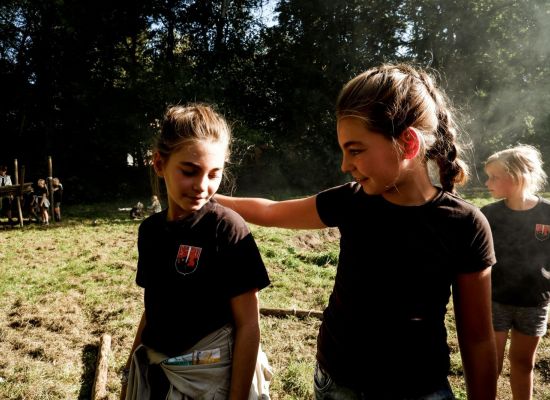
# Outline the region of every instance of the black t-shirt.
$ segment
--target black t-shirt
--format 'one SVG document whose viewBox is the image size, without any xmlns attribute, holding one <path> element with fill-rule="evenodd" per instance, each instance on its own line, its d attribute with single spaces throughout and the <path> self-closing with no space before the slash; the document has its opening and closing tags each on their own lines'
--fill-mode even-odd
<svg viewBox="0 0 550 400">
<path fill-rule="evenodd" d="M 322 221 L 328 226 L 337 226 L 341 233 L 339 261 L 334 285 L 319 333 L 317 359 L 336 381 L 386 399 L 400 398 L 405 395 L 419 395 L 431 392 L 444 382 L 448 374 L 450 362 L 444 322 L 451 285 L 458 274 L 482 270 L 495 263 L 490 228 L 485 218 L 476 207 L 455 196 L 443 191 L 432 201 L 420 206 L 400 206 L 387 202 L 382 196 L 366 194 L 359 184 L 351 183 L 317 194 L 317 209 Z"/>
<path fill-rule="evenodd" d="M 504 200 L 493 203 L 483 207 L 482 211 L 486 216 L 490 223 L 493 234 L 497 262 L 492 270 L 492 292 L 493 300 L 503 304 L 527 307 L 533 307 L 547 304 L 550 300 L 550 201 L 541 198 L 536 206 L 528 210 L 512 210 L 506 206 Z"/>
<path fill-rule="evenodd" d="M 229 299 L 255 288 L 261 289 L 269 285 L 269 279 L 256 244 L 246 224 L 239 215 L 215 202 L 211 201 L 184 220 L 170 222 L 166 221 L 167 210 L 152 215 L 142 222 L 139 229 L 138 245 L 139 255 L 136 283 L 144 289 L 146 324 L 142 334 L 142 343 L 172 357 L 180 354 L 208 334 L 233 320 Z"/>
<path fill-rule="evenodd" d="M 53 186 L 53 199 L 55 203 L 61 203 L 62 201 L 63 187 L 61 184 L 57 186 Z"/>
</svg>

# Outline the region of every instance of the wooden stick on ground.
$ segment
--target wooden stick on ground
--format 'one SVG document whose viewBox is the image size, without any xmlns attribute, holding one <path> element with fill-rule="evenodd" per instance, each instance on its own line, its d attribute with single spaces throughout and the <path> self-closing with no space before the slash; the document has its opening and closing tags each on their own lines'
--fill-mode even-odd
<svg viewBox="0 0 550 400">
<path fill-rule="evenodd" d="M 309 310 L 285 309 L 261 308 L 260 315 L 281 317 L 286 316 L 296 316 L 300 318 L 310 317 L 314 317 L 322 320 L 323 314 L 321 311 Z"/>
<path fill-rule="evenodd" d="M 108 394 L 106 389 L 107 383 L 108 361 L 110 356 L 111 340 L 111 336 L 107 334 L 103 334 L 101 338 L 99 351 L 97 359 L 94 383 L 92 391 L 92 400 L 102 400 L 108 397 Z"/>
</svg>

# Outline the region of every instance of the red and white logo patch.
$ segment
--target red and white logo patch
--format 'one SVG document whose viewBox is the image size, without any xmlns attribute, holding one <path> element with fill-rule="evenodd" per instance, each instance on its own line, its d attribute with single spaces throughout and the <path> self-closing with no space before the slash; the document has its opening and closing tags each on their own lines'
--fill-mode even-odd
<svg viewBox="0 0 550 400">
<path fill-rule="evenodd" d="M 536 224 L 535 235 L 535 236 L 539 241 L 543 241 L 548 239 L 550 236 L 550 225 L 538 224 Z"/>
<path fill-rule="evenodd" d="M 180 273 L 186 275 L 192 273 L 197 269 L 202 248 L 181 244 L 183 245 L 180 245 L 175 263 L 176 270 Z"/>
</svg>

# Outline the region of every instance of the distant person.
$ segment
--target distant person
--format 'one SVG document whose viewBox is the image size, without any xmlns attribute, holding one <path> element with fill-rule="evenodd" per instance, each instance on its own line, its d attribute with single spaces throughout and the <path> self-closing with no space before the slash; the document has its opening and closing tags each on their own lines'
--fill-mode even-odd
<svg viewBox="0 0 550 400">
<path fill-rule="evenodd" d="M 143 203 L 142 203 L 138 201 L 130 210 L 130 218 L 134 219 L 134 220 L 143 218 L 143 207 L 144 209 Z"/>
<path fill-rule="evenodd" d="M 151 198 L 151 203 L 148 207 L 148 212 L 151 213 L 157 213 L 162 211 L 161 203 L 156 195 L 153 195 Z"/>
<path fill-rule="evenodd" d="M 443 93 L 426 72 L 404 64 L 377 66 L 357 76 L 344 86 L 338 98 L 336 108 L 338 142 L 343 153 L 342 171 L 353 176 L 354 182 L 329 189 L 310 197 L 277 202 L 264 199 L 215 196 L 220 203 L 237 211 L 248 221 L 260 225 L 299 229 L 338 227 L 341 234 L 339 259 L 335 283 L 319 331 L 314 385 L 315 399 L 455 399 L 447 378 L 450 363 L 445 324 L 445 314 L 452 287 L 454 311 L 465 379 L 469 399 L 495 399 L 497 374 L 495 344 L 491 321 L 490 270 L 495 261 L 490 228 L 485 218 L 477 208 L 453 194 L 455 185 L 464 182 L 467 174 L 455 143 L 456 130 L 451 110 Z M 428 160 L 438 166 L 441 188 L 432 184 L 428 174 Z"/>
<path fill-rule="evenodd" d="M 54 220 L 61 223 L 61 207 L 63 192 L 63 186 L 58 178 L 54 177 L 52 181 L 52 186 L 54 206 Z"/>
<path fill-rule="evenodd" d="M 41 220 L 42 225 L 49 225 L 49 218 L 48 209 L 50 206 L 50 202 L 48 198 L 49 196 L 49 192 L 44 179 L 38 179 L 37 183 L 37 187 L 35 193 L 40 210 L 40 214 Z"/>
<path fill-rule="evenodd" d="M 230 130 L 224 118 L 205 105 L 173 106 L 166 112 L 153 154 L 153 166 L 158 176 L 165 180 L 168 198 L 168 208 L 145 219 L 139 227 L 138 246 L 139 256 L 136 283 L 144 288 L 145 308 L 126 367 L 130 369 L 127 389 L 123 385 L 122 399 L 140 399 L 148 389 L 154 399 L 164 399 L 170 389 L 173 398 L 247 400 L 251 389 L 260 338 L 258 292 L 269 284 L 268 276 L 254 239 L 241 217 L 211 199 L 219 187 L 229 150 Z"/>
<path fill-rule="evenodd" d="M 12 210 L 13 196 L 8 195 L 1 198 L 1 202 L 2 214 L 6 216 L 8 220 L 8 222 L 12 222 Z M 0 167 L 0 187 L 8 186 L 12 186 L 11 176 L 7 175 L 8 168 L 4 165 Z"/>
<path fill-rule="evenodd" d="M 550 201 L 539 197 L 536 193 L 544 187 L 546 177 L 540 152 L 534 147 L 526 145 L 519 145 L 512 148 L 500 151 L 490 156 L 485 163 L 485 170 L 488 176 L 486 185 L 492 196 L 500 201 L 484 206 L 481 211 L 487 216 L 492 229 L 497 262 L 493 268 L 492 273 L 493 323 L 496 337 L 499 375 L 502 370 L 506 344 L 510 333 L 509 359 L 510 363 L 510 383 L 514 399 L 531 399 L 533 392 L 533 375 L 537 348 L 540 340 L 547 330 L 548 311 L 550 298 Z"/>
</svg>

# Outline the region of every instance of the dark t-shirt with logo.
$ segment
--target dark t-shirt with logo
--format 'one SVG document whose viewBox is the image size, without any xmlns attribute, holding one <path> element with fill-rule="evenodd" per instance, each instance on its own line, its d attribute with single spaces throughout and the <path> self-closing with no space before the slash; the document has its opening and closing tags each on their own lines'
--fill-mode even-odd
<svg viewBox="0 0 550 400">
<path fill-rule="evenodd" d="M 492 284 L 493 300 L 503 304 L 524 307 L 533 307 L 547 304 L 550 300 L 550 201 L 540 198 L 539 203 L 534 207 L 528 210 L 513 210 L 507 207 L 503 200 L 485 206 L 481 210 L 486 216 L 490 223 L 493 234 L 495 250 L 497 261 L 492 271 Z"/>
<path fill-rule="evenodd" d="M 179 355 L 205 336 L 233 320 L 229 299 L 255 288 L 262 289 L 270 284 L 268 275 L 253 237 L 244 221 L 238 214 L 211 200 L 198 211 L 180 221 L 166 221 L 167 210 L 152 215 L 142 222 L 139 229 L 138 244 L 139 256 L 136 283 L 144 289 L 146 324 L 142 334 L 142 343 L 169 356 Z"/>
<path fill-rule="evenodd" d="M 452 285 L 458 274 L 483 270 L 495 263 L 490 228 L 485 218 L 477 208 L 458 197 L 442 191 L 429 203 L 419 206 L 400 206 L 387 202 L 382 196 L 366 194 L 358 183 L 351 183 L 319 193 L 316 202 L 319 216 L 326 225 L 339 228 L 341 235 L 339 261 L 334 285 L 319 333 L 317 358 L 322 367 L 339 383 L 364 391 L 376 398 L 392 399 L 429 393 L 444 384 L 449 371 L 450 362 L 444 321 Z"/>
</svg>

